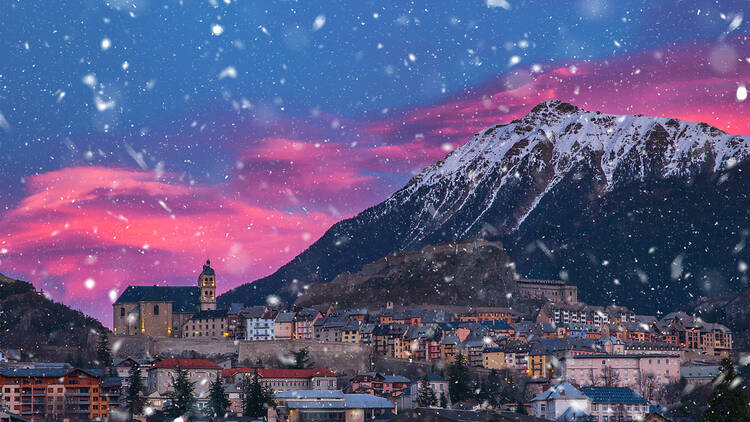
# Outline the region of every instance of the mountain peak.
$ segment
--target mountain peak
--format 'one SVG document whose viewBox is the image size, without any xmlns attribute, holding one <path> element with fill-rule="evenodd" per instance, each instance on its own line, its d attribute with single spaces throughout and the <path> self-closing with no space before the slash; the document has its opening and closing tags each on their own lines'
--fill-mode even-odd
<svg viewBox="0 0 750 422">
<path fill-rule="evenodd" d="M 564 102 L 560 100 L 553 99 L 544 101 L 538 104 L 531 110 L 527 116 L 532 115 L 551 113 L 562 114 L 566 115 L 575 113 L 582 110 L 578 107 L 569 103 Z"/>
</svg>

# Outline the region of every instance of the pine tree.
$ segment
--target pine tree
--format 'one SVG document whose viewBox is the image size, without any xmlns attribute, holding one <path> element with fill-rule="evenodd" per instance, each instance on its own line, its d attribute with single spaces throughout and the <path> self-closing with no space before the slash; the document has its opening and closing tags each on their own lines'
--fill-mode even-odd
<svg viewBox="0 0 750 422">
<path fill-rule="evenodd" d="M 440 401 L 439 406 L 442 408 L 447 408 L 448 406 L 448 401 L 446 396 L 444 392 L 441 392 L 440 395 Z"/>
<path fill-rule="evenodd" d="M 172 379 L 173 389 L 167 393 L 167 403 L 165 407 L 165 413 L 173 419 L 179 417 L 189 416 L 193 414 L 196 402 L 194 394 L 194 383 L 189 380 L 187 370 L 177 367 L 177 377 Z"/>
<path fill-rule="evenodd" d="M 145 405 L 146 399 L 142 394 L 143 390 L 142 376 L 139 364 L 135 363 L 130 369 L 128 377 L 128 385 L 126 401 L 129 412 L 130 418 L 132 421 L 133 415 L 139 415 L 143 413 L 143 409 Z"/>
<path fill-rule="evenodd" d="M 106 369 L 113 367 L 113 360 L 111 354 L 109 342 L 108 335 L 105 331 L 99 333 L 99 337 L 97 347 L 97 359 L 101 367 Z"/>
<path fill-rule="evenodd" d="M 243 416 L 259 418 L 263 417 L 267 415 L 267 408 L 276 406 L 275 405 L 273 392 L 268 388 L 261 385 L 257 375 L 257 373 L 250 382 L 246 377 L 243 386 Z"/>
<path fill-rule="evenodd" d="M 713 382 L 715 388 L 708 402 L 708 408 L 702 418 L 702 422 L 737 422 L 750 420 L 750 409 L 741 384 L 730 359 L 726 358 L 721 361 L 720 371 Z"/>
<path fill-rule="evenodd" d="M 467 398 L 470 394 L 469 387 L 469 377 L 466 359 L 461 352 L 456 354 L 454 361 L 450 366 L 448 371 L 449 373 L 449 394 L 452 403 L 457 403 Z"/>
<path fill-rule="evenodd" d="M 209 406 L 213 417 L 225 417 L 230 406 L 230 402 L 220 376 L 217 380 L 211 383 L 209 398 Z"/>
<path fill-rule="evenodd" d="M 524 403 L 518 403 L 517 407 L 516 408 L 516 413 L 524 415 L 526 415 L 528 414 L 525 406 Z"/>
<path fill-rule="evenodd" d="M 432 388 L 426 375 L 420 383 L 418 390 L 417 402 L 419 407 L 423 407 L 424 408 L 434 406 L 438 404 L 438 401 L 435 392 Z"/>
<path fill-rule="evenodd" d="M 306 369 L 312 367 L 313 363 L 311 361 L 308 348 L 306 347 L 294 352 L 294 361 L 295 359 L 294 368 L 297 369 Z"/>
</svg>

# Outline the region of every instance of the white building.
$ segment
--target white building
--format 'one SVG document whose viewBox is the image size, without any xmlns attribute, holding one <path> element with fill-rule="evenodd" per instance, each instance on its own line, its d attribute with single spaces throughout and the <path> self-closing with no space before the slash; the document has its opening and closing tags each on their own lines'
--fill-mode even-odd
<svg viewBox="0 0 750 422">
<path fill-rule="evenodd" d="M 589 400 L 583 393 L 568 382 L 564 382 L 551 387 L 531 400 L 533 415 L 539 418 L 553 420 L 557 420 L 564 414 L 576 414 L 589 413 Z"/>
<path fill-rule="evenodd" d="M 590 418 L 597 422 L 624 421 L 642 421 L 649 412 L 649 405 L 648 401 L 628 388 L 618 387 L 582 387 L 583 393 L 589 400 Z"/>
<path fill-rule="evenodd" d="M 250 341 L 266 341 L 275 339 L 275 322 L 277 311 L 269 310 L 263 306 L 253 306 L 246 314 L 246 327 L 247 331 L 246 335 L 246 339 Z"/>
</svg>

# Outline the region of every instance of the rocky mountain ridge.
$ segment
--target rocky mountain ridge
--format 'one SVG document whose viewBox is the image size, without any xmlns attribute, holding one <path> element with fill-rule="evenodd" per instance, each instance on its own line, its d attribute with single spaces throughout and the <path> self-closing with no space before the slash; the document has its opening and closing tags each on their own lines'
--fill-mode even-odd
<svg viewBox="0 0 750 422">
<path fill-rule="evenodd" d="M 616 301 L 646 312 L 668 311 L 686 304 L 696 296 L 721 294 L 743 288 L 747 277 L 737 270 L 739 260 L 748 260 L 747 250 L 731 251 L 747 236 L 750 202 L 742 187 L 747 183 L 748 138 L 727 134 L 706 124 L 642 116 L 617 116 L 587 111 L 559 101 L 547 101 L 535 106 L 526 117 L 504 125 L 491 126 L 436 164 L 426 168 L 387 200 L 331 227 L 319 240 L 272 275 L 224 293 L 219 302 L 261 302 L 271 293 L 290 301 L 314 283 L 329 282 L 342 272 L 358 272 L 362 266 L 394 252 L 419 249 L 426 245 L 479 237 L 502 242 L 521 276 L 563 278 L 579 286 L 582 299 L 596 303 Z M 649 299 L 658 294 L 659 302 Z"/>
</svg>

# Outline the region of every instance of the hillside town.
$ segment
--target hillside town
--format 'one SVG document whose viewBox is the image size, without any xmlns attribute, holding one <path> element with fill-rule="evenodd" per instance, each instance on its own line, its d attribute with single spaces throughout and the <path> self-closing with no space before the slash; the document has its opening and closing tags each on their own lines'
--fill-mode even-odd
<svg viewBox="0 0 750 422">
<path fill-rule="evenodd" d="M 194 287 L 130 286 L 113 303 L 113 333 L 98 335 L 98 366 L 89 368 L 62 362 L 34 362 L 24 359 L 21 350 L 0 350 L 0 403 L 7 420 L 106 420 L 114 417 L 161 421 L 185 411 L 177 405 L 187 406 L 196 420 L 227 416 L 283 421 L 359 421 L 392 419 L 419 409 L 442 409 L 466 415 L 525 414 L 546 421 L 668 421 L 667 410 L 680 403 L 680 391 L 711 385 L 733 354 L 733 337 L 728 328 L 680 311 L 662 315 L 642 315 L 617 304 L 600 306 L 581 303 L 576 286 L 557 280 L 517 280 L 519 307 L 428 306 L 398 307 L 391 300 L 372 308 L 342 309 L 331 303 L 315 307 L 285 307 L 271 303 L 253 306 L 234 304 L 225 309 L 216 308 L 216 273 L 207 260 Z M 198 353 L 191 349 L 198 341 L 218 350 L 223 346 L 263 344 L 292 346 L 291 358 L 263 361 L 259 355 Z M 316 360 L 336 344 L 368 351 L 358 371 L 345 364 L 317 365 Z M 173 339 L 168 353 L 128 355 L 119 349 L 121 341 L 140 339 Z"/>
</svg>

